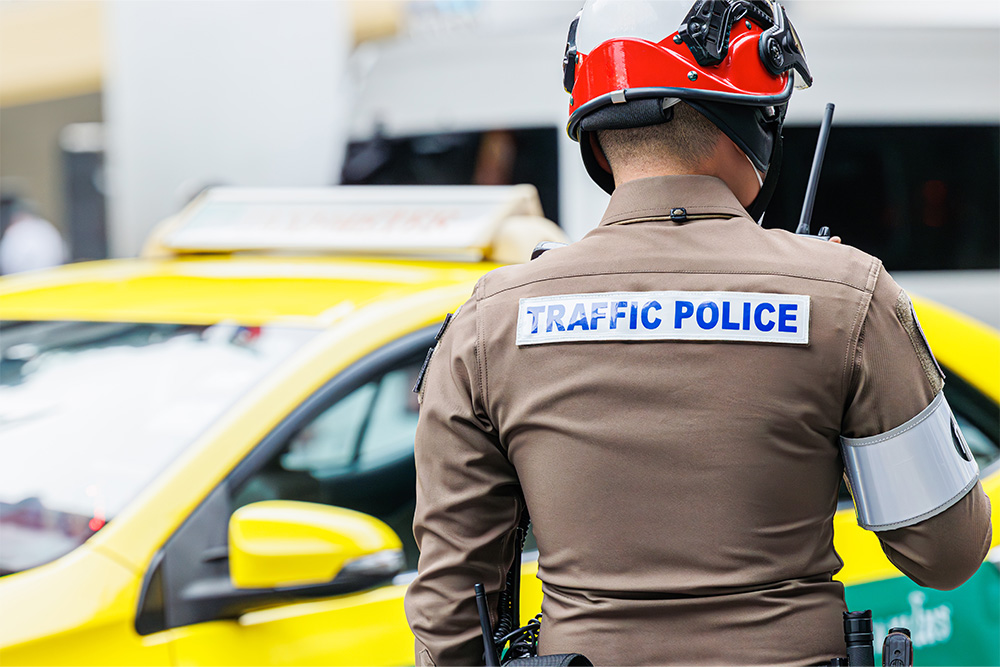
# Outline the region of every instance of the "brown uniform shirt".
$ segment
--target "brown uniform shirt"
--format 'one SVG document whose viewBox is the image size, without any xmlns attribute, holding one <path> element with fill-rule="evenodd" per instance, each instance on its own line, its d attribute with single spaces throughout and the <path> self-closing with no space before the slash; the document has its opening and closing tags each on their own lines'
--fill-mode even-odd
<svg viewBox="0 0 1000 667">
<path fill-rule="evenodd" d="M 416 440 L 417 504 L 414 531 L 421 553 L 418 575 L 407 593 L 406 611 L 417 642 L 417 664 L 475 664 L 482 659 L 482 641 L 472 590 L 477 581 L 496 593 L 512 560 L 511 532 L 526 500 L 539 548 L 539 573 L 544 593 L 541 653 L 582 652 L 598 664 L 807 663 L 845 654 L 842 630 L 843 586 L 831 578 L 843 565 L 833 547 L 832 521 L 843 471 L 838 438 L 881 434 L 920 413 L 940 389 L 941 378 L 900 313 L 907 298 L 875 259 L 855 249 L 758 227 L 721 180 L 701 175 L 642 179 L 619 186 L 600 225 L 579 242 L 551 251 L 529 264 L 505 267 L 485 275 L 445 332 L 429 366 Z M 668 290 L 806 295 L 810 300 L 808 344 L 663 340 L 563 342 L 517 346 L 519 299 L 542 296 Z M 912 527 L 877 533 L 890 560 L 920 584 L 942 588 L 956 587 L 975 572 L 990 544 L 989 503 L 979 484 L 955 506 Z M 687 221 L 672 221 L 670 211 L 685 207 Z"/>
</svg>

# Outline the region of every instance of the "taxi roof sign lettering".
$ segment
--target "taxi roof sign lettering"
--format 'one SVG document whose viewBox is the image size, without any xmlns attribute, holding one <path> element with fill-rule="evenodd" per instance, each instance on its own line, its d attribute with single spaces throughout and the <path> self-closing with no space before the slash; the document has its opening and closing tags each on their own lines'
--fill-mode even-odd
<svg viewBox="0 0 1000 667">
<path fill-rule="evenodd" d="M 505 186 L 342 186 L 326 188 L 213 188 L 197 198 L 153 236 L 151 248 L 172 254 L 250 251 L 308 251 L 407 256 L 439 256 L 477 261 L 485 257 L 499 228 L 505 219 L 520 216 L 542 217 L 542 211 L 536 190 L 530 185 Z"/>
</svg>

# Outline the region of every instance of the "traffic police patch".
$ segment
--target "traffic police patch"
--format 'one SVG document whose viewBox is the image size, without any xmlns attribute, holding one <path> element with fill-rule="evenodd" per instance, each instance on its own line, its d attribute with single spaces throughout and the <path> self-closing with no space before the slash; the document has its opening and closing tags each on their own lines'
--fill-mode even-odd
<svg viewBox="0 0 1000 667">
<path fill-rule="evenodd" d="M 551 343 L 597 341 L 663 340 L 757 342 L 805 345 L 809 342 L 809 319 L 810 297 L 805 295 L 731 292 L 658 291 L 654 292 L 620 292 L 558 295 L 520 299 L 516 339 L 517 346 Z"/>
</svg>

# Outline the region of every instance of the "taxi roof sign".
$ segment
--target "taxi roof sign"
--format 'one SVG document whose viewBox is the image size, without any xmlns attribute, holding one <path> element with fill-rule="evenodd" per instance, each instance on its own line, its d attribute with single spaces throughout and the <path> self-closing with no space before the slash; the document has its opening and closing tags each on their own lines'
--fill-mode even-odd
<svg viewBox="0 0 1000 667">
<path fill-rule="evenodd" d="M 252 251 L 307 251 L 404 256 L 439 257 L 477 261 L 486 257 L 503 220 L 520 216 L 539 217 L 543 215 L 537 192 L 532 185 L 508 186 L 340 186 L 324 188 L 212 188 L 198 197 L 155 233 L 144 254 L 163 250 L 171 254 Z"/>
</svg>

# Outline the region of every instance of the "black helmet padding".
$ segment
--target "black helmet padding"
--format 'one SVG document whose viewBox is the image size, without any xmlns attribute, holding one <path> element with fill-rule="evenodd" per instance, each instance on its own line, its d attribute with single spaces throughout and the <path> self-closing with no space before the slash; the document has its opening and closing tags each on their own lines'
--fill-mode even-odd
<svg viewBox="0 0 1000 667">
<path fill-rule="evenodd" d="M 581 131 L 591 131 L 615 129 L 624 129 L 648 126 L 669 122 L 673 117 L 673 106 L 663 109 L 663 99 L 657 98 L 648 99 L 637 99 L 618 104 L 611 104 L 595 110 L 580 120 L 579 127 Z"/>
</svg>

